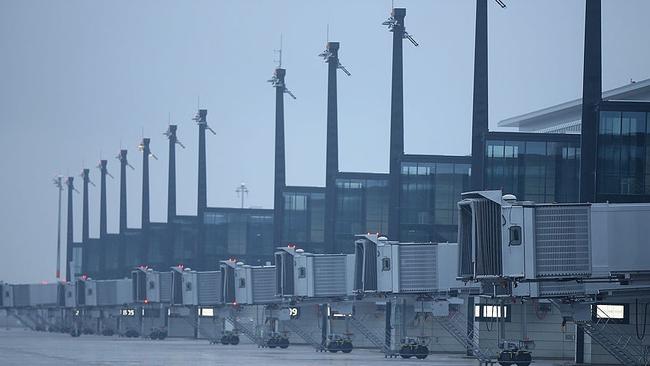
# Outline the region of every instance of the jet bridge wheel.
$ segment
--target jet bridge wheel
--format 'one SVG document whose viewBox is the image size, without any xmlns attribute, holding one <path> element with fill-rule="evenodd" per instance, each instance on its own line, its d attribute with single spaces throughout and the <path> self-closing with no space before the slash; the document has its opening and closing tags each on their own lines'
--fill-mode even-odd
<svg viewBox="0 0 650 366">
<path fill-rule="evenodd" d="M 340 350 L 344 353 L 348 353 L 352 352 L 353 348 L 353 345 L 351 341 L 347 341 L 347 339 L 345 342 L 344 340 L 340 346 Z"/>
<path fill-rule="evenodd" d="M 516 351 L 502 351 L 498 357 L 498 361 L 501 366 L 510 366 L 514 365 L 519 366 L 529 366 L 532 361 L 532 354 L 527 351 L 520 350 Z"/>
<path fill-rule="evenodd" d="M 290 343 L 288 338 L 284 337 L 283 337 L 278 341 L 278 345 L 281 349 L 285 349 L 289 347 Z"/>
</svg>

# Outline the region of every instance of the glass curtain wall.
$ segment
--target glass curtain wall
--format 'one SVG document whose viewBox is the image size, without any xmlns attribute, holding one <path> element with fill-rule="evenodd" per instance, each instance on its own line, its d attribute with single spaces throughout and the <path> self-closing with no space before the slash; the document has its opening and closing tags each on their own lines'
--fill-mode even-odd
<svg viewBox="0 0 650 366">
<path fill-rule="evenodd" d="M 528 200 L 536 202 L 577 202 L 579 185 L 580 148 L 579 135 L 490 132 L 486 144 L 486 161 L 485 180 L 487 189 L 500 189 L 505 194 L 513 194 L 520 200 Z"/>
<path fill-rule="evenodd" d="M 470 157 L 434 156 L 407 156 L 403 159 L 401 171 L 400 228 L 401 240 L 405 242 L 455 242 L 457 235 L 457 203 L 460 199 L 461 193 L 468 190 L 471 165 Z"/>
</svg>

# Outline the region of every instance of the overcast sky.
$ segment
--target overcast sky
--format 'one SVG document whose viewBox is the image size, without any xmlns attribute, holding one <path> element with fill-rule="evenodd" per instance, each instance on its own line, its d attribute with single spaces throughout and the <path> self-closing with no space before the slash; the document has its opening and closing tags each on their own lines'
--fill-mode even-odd
<svg viewBox="0 0 650 366">
<path fill-rule="evenodd" d="M 78 176 L 83 166 L 92 168 L 91 179 L 98 183 L 97 160 L 105 157 L 116 180 L 108 180 L 108 231 L 118 231 L 119 164 L 114 158 L 120 147 L 128 149 L 133 171 L 128 171 L 129 227 L 140 227 L 141 159 L 136 147 L 142 136 L 151 137 L 152 151 L 161 159 L 151 164 L 151 220 L 162 221 L 166 218 L 167 142 L 163 135 L 169 120 L 179 125 L 178 136 L 188 148 L 177 151 L 178 213 L 196 214 L 197 126 L 190 120 L 196 111 L 198 97 L 217 136 L 207 135 L 209 206 L 239 206 L 235 188 L 243 181 L 249 186 L 248 206 L 272 207 L 274 92 L 267 82 L 274 68 L 274 52 L 283 33 L 283 65 L 287 70 L 287 85 L 299 99 L 286 101 L 287 182 L 291 185 L 324 185 L 326 66 L 317 56 L 324 48 L 328 23 L 330 40 L 341 42 L 340 59 L 353 76 L 339 75 L 339 124 L 340 168 L 344 171 L 387 172 L 388 164 L 391 35 L 381 23 L 390 15 L 390 0 L 158 1 L 60 1 L 0 0 L 0 172 L 0 281 L 37 281 L 54 279 L 55 265 L 57 193 L 50 180 L 58 174 Z M 407 153 L 462 155 L 470 152 L 470 138 L 475 0 L 397 0 L 394 5 L 407 8 L 406 28 L 421 44 L 416 49 L 407 40 L 404 45 L 405 143 Z M 584 20 L 584 0 L 507 0 L 507 10 L 489 2 L 490 76 L 490 127 L 495 128 L 499 120 L 581 97 Z M 603 82 L 605 90 L 650 77 L 650 50 L 648 46 L 650 0 L 603 0 Z M 99 187 L 90 189 L 91 237 L 98 234 Z M 75 195 L 75 240 L 81 237 L 81 195 Z"/>
</svg>

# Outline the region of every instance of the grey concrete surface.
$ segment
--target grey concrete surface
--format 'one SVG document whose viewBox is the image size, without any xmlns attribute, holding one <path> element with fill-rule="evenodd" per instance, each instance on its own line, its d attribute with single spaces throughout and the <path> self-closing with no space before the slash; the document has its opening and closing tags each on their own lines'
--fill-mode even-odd
<svg viewBox="0 0 650 366">
<path fill-rule="evenodd" d="M 211 345 L 205 340 L 168 339 L 161 341 L 94 336 L 82 336 L 76 339 L 64 334 L 35 332 L 15 329 L 9 330 L 1 329 L 0 334 L 0 365 L 6 366 L 79 365 L 185 365 L 189 366 L 216 365 L 258 365 L 262 366 L 349 365 L 361 366 L 370 365 L 385 365 L 470 366 L 479 365 L 476 361 L 457 355 L 431 355 L 425 360 L 386 359 L 377 351 L 361 349 L 355 349 L 351 354 L 341 354 L 319 353 L 306 346 L 294 345 L 285 350 L 275 349 L 260 349 L 251 344 L 241 344 L 237 346 Z M 548 361 L 539 361 L 532 364 L 538 366 L 549 366 L 559 364 Z"/>
</svg>

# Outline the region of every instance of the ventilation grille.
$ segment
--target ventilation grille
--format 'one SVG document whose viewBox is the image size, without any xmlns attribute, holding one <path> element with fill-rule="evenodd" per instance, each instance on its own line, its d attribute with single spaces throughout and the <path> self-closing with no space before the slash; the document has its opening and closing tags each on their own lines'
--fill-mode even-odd
<svg viewBox="0 0 650 366">
<path fill-rule="evenodd" d="M 539 282 L 539 297 L 548 296 L 555 296 L 578 295 L 585 295 L 585 285 L 573 282 Z"/>
<path fill-rule="evenodd" d="M 198 299 L 199 305 L 212 305 L 221 303 L 221 273 L 218 271 L 210 271 L 208 272 L 197 272 L 198 292 Z"/>
<path fill-rule="evenodd" d="M 337 255 L 333 256 L 327 255 L 313 256 L 314 274 L 314 296 L 318 297 L 329 296 L 341 296 L 346 294 L 346 261 L 347 259 L 345 255 Z"/>
<path fill-rule="evenodd" d="M 582 275 L 587 276 L 591 273 L 589 242 L 589 206 L 569 206 L 555 205 L 553 206 L 539 206 L 535 208 L 535 238 L 536 272 L 538 277 L 556 277 Z"/>
<path fill-rule="evenodd" d="M 170 303 L 171 301 L 172 272 L 160 272 L 160 303 Z"/>
<path fill-rule="evenodd" d="M 402 245 L 398 246 L 399 256 L 399 292 L 431 292 L 437 290 L 437 245 L 427 244 L 425 245 Z"/>
<path fill-rule="evenodd" d="M 266 268 L 253 268 L 251 273 L 253 302 L 255 304 L 275 302 L 276 301 L 275 290 L 275 267 L 268 267 Z"/>
</svg>

